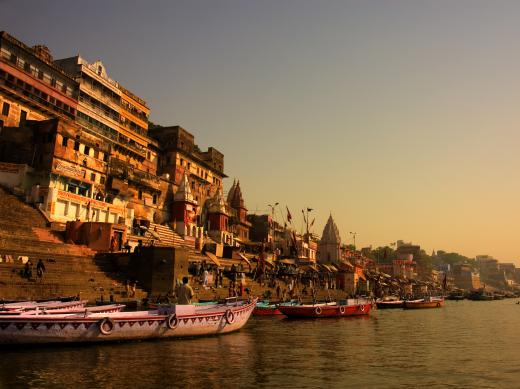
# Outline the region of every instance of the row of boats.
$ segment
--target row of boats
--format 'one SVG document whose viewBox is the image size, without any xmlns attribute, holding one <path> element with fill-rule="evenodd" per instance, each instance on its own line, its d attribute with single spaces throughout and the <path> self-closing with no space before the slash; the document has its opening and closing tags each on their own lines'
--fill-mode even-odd
<svg viewBox="0 0 520 389">
<path fill-rule="evenodd" d="M 420 309 L 439 308 L 443 307 L 445 302 L 444 297 L 429 297 L 431 296 L 419 299 L 404 300 L 402 299 L 383 299 L 376 302 L 378 309 L 397 309 L 401 308 L 408 309 Z"/>
<path fill-rule="evenodd" d="M 268 301 L 258 301 L 252 315 L 259 316 L 272 316 L 283 315 L 290 318 L 315 318 L 338 317 L 355 316 L 368 315 L 372 308 L 372 301 L 367 299 L 348 299 L 335 302 L 327 302 L 307 304 L 300 303 L 294 300 L 289 302 L 279 303 L 271 303 Z"/>
<path fill-rule="evenodd" d="M 369 315 L 374 305 L 374 301 L 367 299 L 349 299 L 332 302 L 305 304 L 296 301 L 274 304 L 256 299 L 240 300 L 234 298 L 219 302 L 210 302 L 186 305 L 157 305 L 147 310 L 127 312 L 123 311 L 125 305 L 113 304 L 90 307 L 86 306 L 87 301 L 48 301 L 42 302 L 30 301 L 6 303 L 0 305 L 0 344 L 30 344 L 95 342 L 187 337 L 222 334 L 238 330 L 246 324 L 251 315 L 284 315 L 290 318 L 319 318 L 342 317 Z M 377 308 L 436 308 L 444 305 L 444 300 L 440 297 L 409 301 L 376 301 Z"/>
<path fill-rule="evenodd" d="M 317 318 L 328 317 L 338 317 L 368 315 L 373 307 L 374 303 L 371 299 L 350 299 L 334 302 L 307 304 L 301 304 L 295 301 L 280 303 L 271 303 L 268 301 L 259 301 L 253 311 L 253 315 L 263 316 L 278 315 L 284 315 L 290 318 L 309 317 Z M 427 297 L 426 298 L 410 300 L 390 299 L 383 299 L 375 301 L 376 308 L 381 309 L 401 308 L 410 309 L 439 308 L 444 306 L 444 297 Z"/>
</svg>

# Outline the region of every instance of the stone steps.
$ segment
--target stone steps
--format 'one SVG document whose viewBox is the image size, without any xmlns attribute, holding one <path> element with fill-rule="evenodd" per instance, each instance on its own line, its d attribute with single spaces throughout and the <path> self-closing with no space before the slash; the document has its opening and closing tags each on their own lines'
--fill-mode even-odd
<svg viewBox="0 0 520 389">
<path fill-rule="evenodd" d="M 41 227 L 47 227 L 47 222 L 43 216 L 38 210 L 22 201 L 17 197 L 8 192 L 5 188 L 0 187 L 0 214 L 3 220 L 14 222 L 23 225 Z"/>
<path fill-rule="evenodd" d="M 81 292 L 81 297 L 93 301 L 103 295 L 105 300 L 109 300 L 109 294 L 113 294 L 121 298 L 126 295 L 125 288 L 126 275 L 116 272 L 112 262 L 108 259 L 95 257 L 96 252 L 84 246 L 63 243 L 62 235 L 46 227 L 46 221 L 39 211 L 21 201 L 17 197 L 10 194 L 0 187 L 0 254 L 4 255 L 9 254 L 15 261 L 11 263 L 0 262 L 0 299 L 12 299 L 47 298 L 59 296 L 75 295 Z M 28 280 L 20 275 L 23 271 L 25 265 L 17 259 L 21 256 L 29 257 L 32 263 L 32 278 Z M 42 279 L 37 279 L 36 266 L 39 259 L 43 260 L 46 270 Z M 135 298 L 142 298 L 147 296 L 147 292 L 137 287 Z"/>
</svg>

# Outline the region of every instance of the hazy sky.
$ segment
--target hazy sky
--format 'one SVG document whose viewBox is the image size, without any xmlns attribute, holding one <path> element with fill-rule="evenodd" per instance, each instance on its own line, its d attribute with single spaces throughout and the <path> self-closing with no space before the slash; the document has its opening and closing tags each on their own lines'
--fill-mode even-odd
<svg viewBox="0 0 520 389">
<path fill-rule="evenodd" d="M 249 212 L 266 212 L 273 201 L 288 206 L 301 230 L 301 208 L 313 207 L 314 231 L 320 234 L 331 212 L 346 243 L 353 243 L 349 231 L 357 232 L 356 246 L 385 245 L 400 239 L 417 243 L 427 250 L 455 251 L 468 256 L 488 254 L 503 261 L 520 261 L 519 228 L 520 204 L 519 155 L 520 137 L 520 1 L 389 1 L 264 0 L 238 1 L 44 1 L 0 0 L 0 27 L 29 45 L 46 43 L 56 59 L 81 53 L 88 61 L 103 60 L 110 76 L 147 101 L 152 110 L 151 120 L 162 125 L 181 125 L 194 134 L 200 147 L 214 146 L 225 154 L 226 191 L 235 177 L 239 179 Z"/>
</svg>

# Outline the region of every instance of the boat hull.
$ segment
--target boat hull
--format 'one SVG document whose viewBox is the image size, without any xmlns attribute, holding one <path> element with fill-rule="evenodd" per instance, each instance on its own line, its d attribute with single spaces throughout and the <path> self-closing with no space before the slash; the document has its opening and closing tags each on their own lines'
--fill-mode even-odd
<svg viewBox="0 0 520 389">
<path fill-rule="evenodd" d="M 404 301 L 400 300 L 398 301 L 382 301 L 376 302 L 377 308 L 380 309 L 400 309 L 404 307 Z"/>
<path fill-rule="evenodd" d="M 84 316 L 78 315 L 32 315 L 8 316 L 0 317 L 0 344 L 36 344 L 121 341 L 166 338 L 174 338 L 191 337 L 229 333 L 240 329 L 246 324 L 255 306 L 256 300 L 237 305 L 221 305 L 210 307 L 197 307 L 196 312 L 192 314 L 171 313 L 154 311 L 123 312 L 106 314 L 102 313 Z"/>
<path fill-rule="evenodd" d="M 407 309 L 423 309 L 436 308 L 440 308 L 444 306 L 444 300 L 435 300 L 431 301 L 405 301 L 404 304 L 404 308 Z"/>
<path fill-rule="evenodd" d="M 257 305 L 253 311 L 253 315 L 256 316 L 268 316 L 283 315 L 283 314 L 278 307 L 258 307 Z"/>
<path fill-rule="evenodd" d="M 329 305 L 325 304 L 307 305 L 281 306 L 279 308 L 282 313 L 290 318 L 323 318 L 338 317 L 357 316 L 368 315 L 372 307 L 370 303 L 366 303 L 364 304 L 340 305 Z"/>
</svg>

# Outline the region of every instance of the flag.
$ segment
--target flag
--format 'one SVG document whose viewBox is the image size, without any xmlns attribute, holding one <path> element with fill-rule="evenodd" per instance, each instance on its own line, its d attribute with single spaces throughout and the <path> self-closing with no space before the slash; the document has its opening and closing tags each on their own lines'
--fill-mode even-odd
<svg viewBox="0 0 520 389">
<path fill-rule="evenodd" d="M 287 206 L 286 205 L 287 213 L 287 220 L 290 224 L 292 221 L 292 216 Z"/>
</svg>

